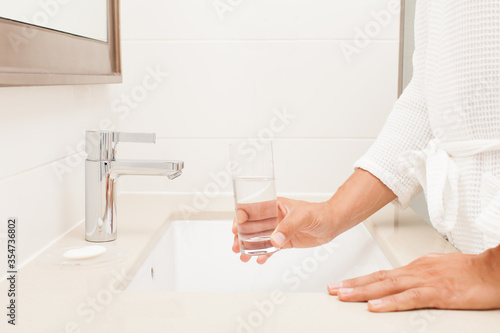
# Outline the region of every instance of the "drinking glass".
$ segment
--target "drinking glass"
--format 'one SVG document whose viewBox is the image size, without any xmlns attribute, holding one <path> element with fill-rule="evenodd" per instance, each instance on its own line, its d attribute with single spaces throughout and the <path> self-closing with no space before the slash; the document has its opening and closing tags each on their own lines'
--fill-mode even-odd
<svg viewBox="0 0 500 333">
<path fill-rule="evenodd" d="M 280 250 L 272 246 L 270 238 L 278 223 L 278 209 L 275 184 L 272 141 L 241 140 L 230 144 L 230 152 L 232 167 L 232 176 L 240 250 L 241 254 L 252 255 L 262 255 L 275 252 Z"/>
</svg>

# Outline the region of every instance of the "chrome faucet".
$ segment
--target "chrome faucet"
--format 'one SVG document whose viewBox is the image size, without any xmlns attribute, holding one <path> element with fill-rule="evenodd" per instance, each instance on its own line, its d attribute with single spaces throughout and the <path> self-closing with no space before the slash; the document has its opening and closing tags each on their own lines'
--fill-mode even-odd
<svg viewBox="0 0 500 333">
<path fill-rule="evenodd" d="M 132 142 L 155 143 L 157 135 L 146 133 L 129 133 L 102 131 L 86 131 L 86 148 L 87 158 L 85 162 L 85 240 L 93 242 L 101 242 L 112 241 L 117 238 L 117 233 L 115 183 L 121 175 L 142 175 L 165 176 L 172 180 L 181 175 L 184 164 L 183 161 L 152 161 L 130 160 L 116 160 L 116 145 L 121 142 Z"/>
</svg>

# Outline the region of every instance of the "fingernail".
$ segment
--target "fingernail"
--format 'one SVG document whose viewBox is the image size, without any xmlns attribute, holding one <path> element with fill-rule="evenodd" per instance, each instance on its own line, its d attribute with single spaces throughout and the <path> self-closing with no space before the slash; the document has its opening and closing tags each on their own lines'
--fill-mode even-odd
<svg viewBox="0 0 500 333">
<path fill-rule="evenodd" d="M 341 288 L 337 291 L 341 294 L 344 295 L 352 293 L 353 289 L 354 288 Z"/>
<path fill-rule="evenodd" d="M 374 299 L 376 300 L 371 300 L 367 302 L 374 308 L 380 308 L 382 305 L 382 300 L 380 299 Z"/>
<path fill-rule="evenodd" d="M 333 282 L 335 283 L 330 283 L 328 284 L 328 288 L 331 290 L 337 290 L 342 287 L 342 282 Z"/>
<path fill-rule="evenodd" d="M 271 237 L 274 242 L 278 244 L 279 248 L 280 247 L 284 244 L 286 239 L 284 235 L 282 233 L 278 232 L 274 234 L 273 233 L 272 237 Z"/>
</svg>

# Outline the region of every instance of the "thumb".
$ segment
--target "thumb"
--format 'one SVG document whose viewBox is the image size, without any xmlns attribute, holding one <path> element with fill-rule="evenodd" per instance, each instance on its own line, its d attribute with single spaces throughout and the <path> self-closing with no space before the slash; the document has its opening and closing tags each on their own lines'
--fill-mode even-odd
<svg viewBox="0 0 500 333">
<path fill-rule="evenodd" d="M 288 213 L 278 225 L 275 230 L 271 236 L 271 241 L 274 247 L 281 248 L 289 248 L 293 246 L 289 242 L 301 226 L 302 220 L 294 210 Z"/>
</svg>

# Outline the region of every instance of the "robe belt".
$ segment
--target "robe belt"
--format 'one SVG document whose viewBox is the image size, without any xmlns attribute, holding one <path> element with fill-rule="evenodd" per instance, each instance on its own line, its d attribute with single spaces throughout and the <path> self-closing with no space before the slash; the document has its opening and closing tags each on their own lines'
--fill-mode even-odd
<svg viewBox="0 0 500 333">
<path fill-rule="evenodd" d="M 401 154 L 399 160 L 399 166 L 401 171 L 410 176 L 416 177 L 422 186 L 427 198 L 430 219 L 437 231 L 443 234 L 450 232 L 453 228 L 457 219 L 459 199 L 458 198 L 458 186 L 460 175 L 458 166 L 454 160 L 454 157 L 469 157 L 480 153 L 489 151 L 500 150 L 500 140 L 479 140 L 448 142 L 441 142 L 437 139 L 432 139 L 428 144 L 425 149 L 418 151 L 408 151 Z M 445 202 L 444 196 L 446 191 L 447 197 Z"/>
</svg>

